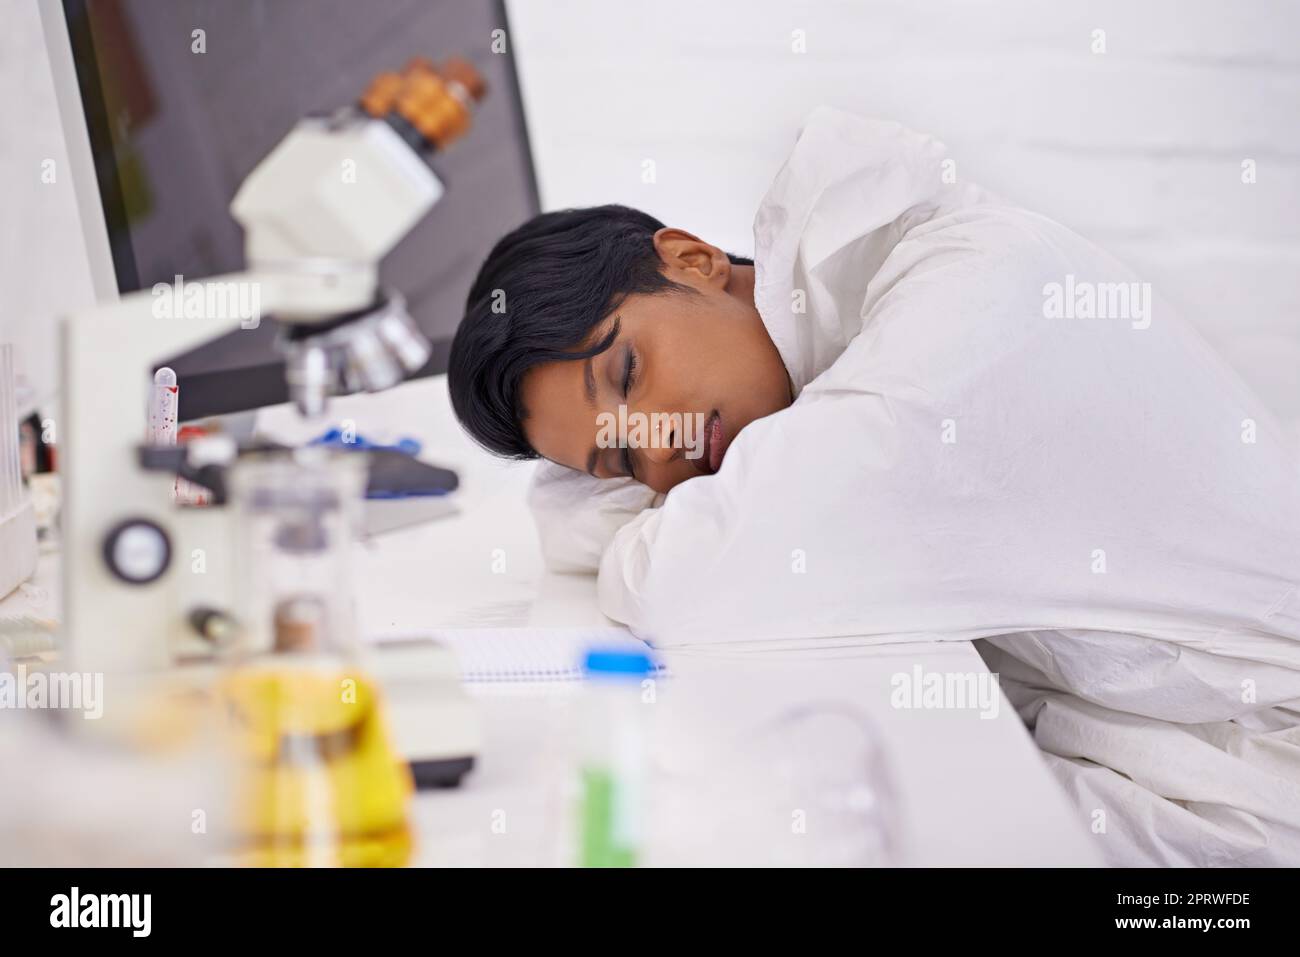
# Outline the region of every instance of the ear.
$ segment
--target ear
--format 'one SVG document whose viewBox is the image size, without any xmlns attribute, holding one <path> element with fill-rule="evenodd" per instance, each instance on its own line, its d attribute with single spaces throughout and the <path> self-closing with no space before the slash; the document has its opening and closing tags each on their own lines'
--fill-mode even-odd
<svg viewBox="0 0 1300 957">
<path fill-rule="evenodd" d="M 652 239 L 667 276 L 675 282 L 701 289 L 709 287 L 725 290 L 730 276 L 731 264 L 729 257 L 720 249 L 705 242 L 687 231 L 673 227 L 665 227 L 657 230 Z"/>
</svg>

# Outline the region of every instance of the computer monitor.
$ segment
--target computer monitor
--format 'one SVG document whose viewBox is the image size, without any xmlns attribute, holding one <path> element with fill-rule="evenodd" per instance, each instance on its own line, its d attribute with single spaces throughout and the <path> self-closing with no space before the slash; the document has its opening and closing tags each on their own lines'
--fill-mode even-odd
<svg viewBox="0 0 1300 957">
<path fill-rule="evenodd" d="M 445 371 L 451 341 L 477 267 L 500 236 L 539 211 L 538 194 L 514 61 L 514 45 L 503 0 L 247 0 L 58 0 L 43 4 L 42 15 L 97 295 L 103 300 L 161 283 L 228 273 L 244 267 L 242 232 L 227 209 L 242 180 L 301 116 L 354 102 L 377 72 L 398 69 L 415 55 L 439 62 L 452 54 L 470 59 L 487 81 L 488 93 L 468 134 L 432 161 L 448 191 L 433 210 L 380 265 L 381 282 L 403 292 L 413 317 L 435 346 L 419 376 Z M 254 330 L 239 330 L 179 356 L 158 358 L 179 375 L 181 419 L 190 419 L 288 401 L 283 365 L 275 347 L 276 325 L 267 321 Z"/>
</svg>

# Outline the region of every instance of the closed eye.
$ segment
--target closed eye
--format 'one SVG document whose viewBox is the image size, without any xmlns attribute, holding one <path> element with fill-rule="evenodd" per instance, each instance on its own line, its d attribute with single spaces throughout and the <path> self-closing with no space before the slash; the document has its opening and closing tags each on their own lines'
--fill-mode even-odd
<svg viewBox="0 0 1300 957">
<path fill-rule="evenodd" d="M 624 400 L 628 399 L 636 378 L 637 364 L 635 351 L 629 346 L 626 357 L 622 388 Z M 635 479 L 636 475 L 630 447 L 624 443 L 621 454 L 622 466 L 625 474 Z"/>
<path fill-rule="evenodd" d="M 623 397 L 626 399 L 629 395 L 632 386 L 635 380 L 636 372 L 636 356 L 634 351 L 629 348 L 626 359 L 624 376 L 623 381 Z"/>
</svg>

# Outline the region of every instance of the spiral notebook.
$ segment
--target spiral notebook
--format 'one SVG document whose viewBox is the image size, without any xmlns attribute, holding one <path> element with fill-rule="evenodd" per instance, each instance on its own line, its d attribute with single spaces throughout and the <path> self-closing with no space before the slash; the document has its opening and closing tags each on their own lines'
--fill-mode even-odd
<svg viewBox="0 0 1300 957">
<path fill-rule="evenodd" d="M 483 628 L 434 630 L 428 633 L 428 637 L 452 649 L 458 659 L 462 680 L 473 683 L 579 681 L 584 677 L 582 665 L 585 652 L 592 647 L 647 653 L 651 651 L 648 645 L 622 628 Z M 656 666 L 654 674 L 659 677 L 667 673 L 663 666 Z"/>
</svg>

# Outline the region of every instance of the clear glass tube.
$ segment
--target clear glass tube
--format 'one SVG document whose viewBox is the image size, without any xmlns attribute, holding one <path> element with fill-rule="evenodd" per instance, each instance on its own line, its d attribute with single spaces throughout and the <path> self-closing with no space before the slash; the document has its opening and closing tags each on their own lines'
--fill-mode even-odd
<svg viewBox="0 0 1300 957">
<path fill-rule="evenodd" d="M 351 557 L 358 530 L 366 476 L 363 456 L 310 447 L 290 453 L 257 456 L 239 463 L 232 472 L 231 485 L 236 527 L 235 612 L 243 631 L 242 653 L 255 654 L 270 651 L 351 655 L 355 652 L 355 615 L 353 606 Z"/>
</svg>

